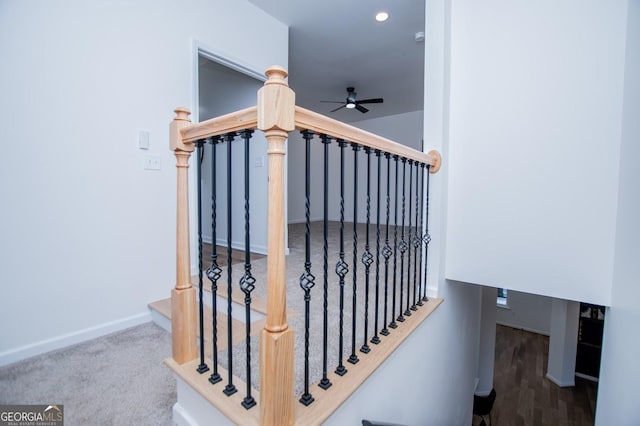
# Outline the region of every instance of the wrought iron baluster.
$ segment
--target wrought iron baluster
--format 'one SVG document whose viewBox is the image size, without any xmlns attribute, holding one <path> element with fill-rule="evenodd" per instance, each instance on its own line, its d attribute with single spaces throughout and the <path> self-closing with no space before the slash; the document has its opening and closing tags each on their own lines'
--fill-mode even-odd
<svg viewBox="0 0 640 426">
<path fill-rule="evenodd" d="M 224 391 L 225 395 L 230 396 L 238 391 L 233 383 L 233 353 L 232 349 L 233 345 L 232 332 L 232 243 L 232 143 L 236 136 L 236 132 L 231 132 L 224 135 L 224 139 L 227 143 L 227 334 L 228 356 L 228 383 L 225 387 Z"/>
<path fill-rule="evenodd" d="M 409 221 L 408 225 L 407 246 L 408 253 L 407 260 L 407 290 L 406 309 L 404 313 L 405 316 L 411 316 L 410 304 L 411 296 L 411 264 L 412 228 L 412 213 L 413 169 L 413 160 L 408 159 L 409 169 L 409 186 L 408 209 L 408 215 Z"/>
<path fill-rule="evenodd" d="M 362 256 L 362 262 L 365 267 L 365 295 L 364 318 L 364 329 L 363 344 L 360 349 L 361 352 L 366 354 L 370 352 L 370 348 L 368 345 L 368 330 L 369 300 L 370 267 L 373 262 L 373 256 L 370 251 L 370 202 L 371 196 L 370 192 L 371 170 L 371 148 L 365 146 L 364 150 L 366 154 L 367 163 L 366 204 L 366 227 L 365 250 Z"/>
<path fill-rule="evenodd" d="M 239 133 L 244 140 L 244 185 L 245 229 L 245 255 L 244 274 L 240 281 L 240 287 L 244 294 L 245 312 L 246 371 L 246 395 L 241 404 L 247 410 L 256 405 L 256 401 L 251 394 L 251 293 L 255 288 L 255 279 L 252 275 L 251 270 L 250 231 L 250 142 L 253 130 L 244 130 Z"/>
<path fill-rule="evenodd" d="M 391 165 L 390 160 L 392 156 L 388 153 L 384 153 L 385 157 L 387 160 L 386 193 L 386 215 L 385 238 L 385 244 L 382 253 L 385 260 L 384 275 L 385 288 L 384 291 L 384 322 L 381 334 L 385 336 L 389 335 L 389 330 L 387 329 L 388 321 L 388 283 L 389 261 L 393 251 L 389 244 L 389 233 L 390 211 L 390 187 Z M 393 312 L 392 314 L 392 322 L 393 320 Z"/>
<path fill-rule="evenodd" d="M 402 322 L 405 320 L 402 313 L 402 305 L 404 285 L 404 253 L 406 252 L 407 246 L 405 239 L 405 205 L 406 199 L 405 195 L 406 179 L 406 165 L 407 159 L 403 157 L 401 160 L 403 165 L 402 176 L 402 203 L 401 214 L 402 212 L 401 221 L 401 239 L 398 248 L 400 252 L 400 285 L 399 314 L 396 320 Z"/>
<path fill-rule="evenodd" d="M 417 293 L 419 284 L 417 275 L 418 265 L 418 249 L 421 245 L 421 241 L 419 227 L 419 205 L 420 201 L 418 189 L 419 187 L 419 169 L 420 165 L 418 161 L 414 162 L 416 168 L 415 175 L 416 179 L 415 184 L 415 227 L 414 231 L 411 235 L 411 239 L 414 251 L 413 276 L 413 302 L 411 308 L 413 311 L 417 310 Z"/>
<path fill-rule="evenodd" d="M 425 164 L 420 162 L 421 177 L 420 194 L 420 227 L 416 235 L 416 240 L 419 246 L 419 256 L 418 279 L 418 299 L 416 303 L 419 306 L 423 306 L 422 298 L 423 292 L 422 272 L 423 252 L 422 238 L 423 230 L 423 220 L 424 210 L 422 201 L 424 198 L 424 174 Z"/>
<path fill-rule="evenodd" d="M 217 156 L 216 158 L 217 146 L 222 140 L 218 135 L 208 140 L 211 144 L 211 178 L 212 184 L 211 207 L 212 211 L 211 216 L 212 242 L 212 247 L 210 265 L 206 272 L 207 277 L 211 282 L 212 304 L 212 349 L 213 371 L 208 380 L 213 384 L 219 383 L 222 379 L 218 371 L 218 355 L 217 332 L 217 283 L 221 275 L 222 271 L 217 262 L 217 235 L 216 231 L 217 225 L 217 215 L 216 211 L 217 205 L 216 201 L 217 191 L 216 166 Z"/>
<path fill-rule="evenodd" d="M 394 155 L 393 157 L 395 164 L 395 169 L 394 212 L 394 229 L 393 252 L 393 269 L 392 302 L 392 309 L 391 316 L 392 320 L 388 327 L 395 329 L 397 326 L 395 315 L 397 288 L 397 256 L 398 246 L 397 241 L 398 219 L 398 189 L 399 167 L 398 161 L 400 156 Z"/>
<path fill-rule="evenodd" d="M 205 362 L 204 357 L 204 321 L 203 278 L 203 270 L 202 272 L 203 262 L 202 221 L 202 184 L 201 163 L 203 156 L 203 150 L 204 140 L 199 140 L 195 142 L 197 155 L 196 166 L 197 194 L 197 223 L 198 245 L 198 292 L 199 296 L 198 300 L 199 318 L 198 324 L 199 326 L 199 335 L 200 363 L 196 370 L 201 375 L 210 369 Z"/>
<path fill-rule="evenodd" d="M 371 343 L 379 345 L 380 341 L 378 334 L 379 321 L 379 292 L 380 258 L 380 197 L 381 175 L 381 150 L 374 150 L 377 158 L 377 168 L 376 207 L 376 256 L 375 261 L 376 265 L 375 278 L 375 311 L 374 315 L 375 319 L 374 324 L 374 335 L 371 340 Z"/>
<path fill-rule="evenodd" d="M 337 367 L 335 373 L 342 376 L 348 371 L 343 364 L 344 338 L 344 295 L 345 277 L 349 270 L 348 265 L 345 261 L 344 244 L 344 150 L 349 143 L 341 139 L 336 139 L 340 148 L 340 243 L 339 260 L 336 265 L 336 273 L 339 278 L 339 285 L 340 289 L 339 296 L 339 362 Z"/>
<path fill-rule="evenodd" d="M 349 363 L 356 364 L 359 360 L 356 354 L 356 324 L 357 302 L 357 268 L 358 260 L 357 251 L 358 237 L 357 226 L 358 186 L 358 152 L 361 147 L 355 143 L 351 143 L 354 154 L 354 193 L 353 198 L 354 202 L 353 207 L 353 261 L 352 284 L 352 339 L 351 353 L 348 359 Z"/>
<path fill-rule="evenodd" d="M 314 400 L 313 396 L 309 392 L 309 339 L 311 290 L 315 283 L 315 278 L 311 271 L 311 245 L 310 238 L 311 234 L 310 227 L 310 186 L 311 150 L 310 143 L 314 133 L 306 130 L 302 132 L 305 141 L 305 266 L 305 270 L 300 279 L 300 287 L 304 290 L 305 312 L 305 340 L 304 371 L 304 392 L 300 399 L 301 403 L 306 406 L 310 405 Z"/>
<path fill-rule="evenodd" d="M 428 301 L 428 297 L 426 296 L 426 292 L 428 273 L 428 247 L 431 240 L 431 237 L 429 233 L 429 192 L 430 170 L 430 165 L 426 165 L 426 178 L 425 211 L 425 232 L 423 236 L 423 241 L 425 245 L 424 276 L 424 291 L 422 300 L 425 302 Z"/>
<path fill-rule="evenodd" d="M 323 376 L 318 386 L 326 391 L 332 384 L 327 376 L 328 344 L 328 210 L 329 200 L 328 196 L 329 192 L 329 145 L 332 139 L 326 135 L 321 135 L 321 139 L 324 149 L 324 163 L 323 182 L 324 186 L 323 221 L 323 308 Z"/>
</svg>

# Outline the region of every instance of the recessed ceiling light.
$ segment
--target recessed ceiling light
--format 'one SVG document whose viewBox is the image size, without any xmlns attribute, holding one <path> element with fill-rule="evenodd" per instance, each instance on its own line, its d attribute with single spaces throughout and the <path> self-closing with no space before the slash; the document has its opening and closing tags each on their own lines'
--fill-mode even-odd
<svg viewBox="0 0 640 426">
<path fill-rule="evenodd" d="M 389 14 L 386 12 L 382 11 L 378 13 L 377 13 L 375 17 L 376 21 L 380 22 L 384 22 L 385 21 L 389 18 Z"/>
</svg>

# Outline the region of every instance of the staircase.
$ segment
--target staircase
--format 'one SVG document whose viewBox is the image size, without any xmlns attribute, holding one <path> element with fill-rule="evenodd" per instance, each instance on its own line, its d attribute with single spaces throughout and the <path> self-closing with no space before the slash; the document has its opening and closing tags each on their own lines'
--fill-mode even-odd
<svg viewBox="0 0 640 426">
<path fill-rule="evenodd" d="M 236 424 L 259 424 L 258 410 L 247 410 L 239 419 L 237 407 L 241 405 L 243 397 L 240 393 L 222 398 L 215 392 L 207 374 L 198 374 L 199 359 L 195 359 L 183 365 L 177 364 L 171 357 L 164 361 L 175 373 L 178 384 L 178 403 L 174 408 L 174 420 L 178 425 L 213 424 L 219 425 L 234 424 L 228 419 L 234 419 Z M 204 285 L 204 329 L 205 355 L 208 360 L 212 358 L 212 325 L 211 288 Z M 154 322 L 171 333 L 171 298 L 167 298 L 148 304 Z M 256 297 L 252 306 L 255 312 L 252 316 L 252 336 L 257 336 L 264 326 L 266 311 L 266 300 L 260 297 Z M 222 352 L 228 350 L 227 329 L 227 315 L 219 310 L 217 314 L 218 336 L 218 351 Z M 232 345 L 238 345 L 245 340 L 243 319 L 236 319 L 232 314 Z M 232 288 L 232 295 L 235 311 L 242 312 L 244 295 L 238 288 Z M 218 284 L 218 304 L 226 300 L 227 289 L 226 284 Z M 235 385 L 242 390 L 247 384 L 238 377 L 233 377 Z M 228 370 L 219 366 L 219 375 L 227 378 Z M 194 287 L 198 286 L 198 275 L 191 277 Z M 255 390 L 254 398 L 259 401 L 259 393 Z"/>
<path fill-rule="evenodd" d="M 177 364 L 171 357 L 164 361 L 174 372 L 178 381 L 178 402 L 174 408 L 174 420 L 179 425 L 210 424 L 222 425 L 226 424 L 253 425 L 260 424 L 257 410 L 239 410 L 243 397 L 238 392 L 230 397 L 223 396 L 220 390 L 216 390 L 208 380 L 208 374 L 199 374 L 197 370 L 199 361 L 195 359 L 183 365 Z M 375 355 L 354 366 L 349 366 L 349 374 L 343 378 L 335 374 L 330 374 L 330 378 L 337 388 L 336 392 L 328 398 L 322 398 L 322 394 L 315 396 L 317 401 L 311 407 L 297 406 L 297 425 L 305 425 L 320 424 L 327 418 L 383 363 L 435 310 L 444 300 L 432 297 L 422 309 L 404 323 L 402 329 L 385 338 L 385 347 L 375 348 Z M 155 323 L 171 333 L 171 299 L 167 298 L 148 304 Z M 257 336 L 265 323 L 266 300 L 258 296 L 254 299 L 257 318 L 252 322 L 253 336 Z M 226 324 L 228 316 L 218 311 L 218 348 L 221 353 L 228 348 Z M 205 353 L 207 358 L 211 359 L 211 307 L 205 304 L 204 308 L 205 340 Z M 234 318 L 232 345 L 240 345 L 244 340 L 244 322 Z M 239 311 L 242 306 L 244 295 L 235 287 L 232 291 L 232 299 Z M 218 291 L 219 299 L 226 300 L 226 285 L 219 284 Z M 235 376 L 234 383 L 238 388 L 243 389 L 247 383 Z M 204 286 L 204 300 L 211 300 L 211 290 Z M 219 366 L 220 375 L 226 377 L 229 371 Z M 297 311 L 288 309 L 288 317 L 299 315 Z M 193 275 L 192 280 L 194 286 L 198 286 L 198 275 Z M 259 391 L 255 390 L 254 399 L 259 400 Z M 295 359 L 296 365 L 302 365 L 302 359 Z M 338 350 L 334 344 L 331 350 Z M 315 419 L 322 419 L 318 423 Z"/>
</svg>

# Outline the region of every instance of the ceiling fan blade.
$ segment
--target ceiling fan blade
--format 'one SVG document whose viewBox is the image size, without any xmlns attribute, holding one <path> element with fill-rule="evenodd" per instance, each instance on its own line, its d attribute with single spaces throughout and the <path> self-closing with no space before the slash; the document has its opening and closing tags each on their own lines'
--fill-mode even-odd
<svg viewBox="0 0 640 426">
<path fill-rule="evenodd" d="M 335 112 L 345 107 L 347 105 L 345 104 L 341 105 L 341 106 L 330 111 L 331 112 Z"/>
<path fill-rule="evenodd" d="M 357 103 L 355 107 L 356 109 L 362 113 L 365 113 L 369 111 L 368 109 L 362 106 Z"/>
<path fill-rule="evenodd" d="M 358 100 L 357 103 L 360 104 L 364 104 L 379 103 L 383 103 L 383 98 L 371 98 L 373 99 Z"/>
<path fill-rule="evenodd" d="M 327 103 L 341 103 L 341 104 L 345 102 L 343 101 L 330 101 L 322 100 L 318 102 Z"/>
</svg>

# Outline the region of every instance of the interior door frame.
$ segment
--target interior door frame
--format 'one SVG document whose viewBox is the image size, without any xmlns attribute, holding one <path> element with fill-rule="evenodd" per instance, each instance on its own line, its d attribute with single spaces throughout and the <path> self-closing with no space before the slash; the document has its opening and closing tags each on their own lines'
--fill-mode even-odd
<svg viewBox="0 0 640 426">
<path fill-rule="evenodd" d="M 227 53 L 210 47 L 196 39 L 192 39 L 192 92 L 191 119 L 193 123 L 198 123 L 200 114 L 199 109 L 200 102 L 199 95 L 199 85 L 200 81 L 199 70 L 199 58 L 203 57 L 262 82 L 266 81 L 266 77 L 263 70 L 258 70 Z M 189 219 L 191 224 L 197 223 L 196 182 L 196 174 L 195 167 L 189 167 Z M 197 229 L 195 226 L 190 226 L 190 245 L 191 253 L 197 253 L 198 246 Z M 191 275 L 198 274 L 198 266 L 196 260 L 197 256 L 192 255 L 190 260 L 191 264 Z M 285 225 L 285 254 L 289 254 L 288 239 L 288 229 Z M 287 206 L 288 200 L 287 193 L 285 190 L 285 224 L 287 223 Z M 287 162 L 285 160 L 285 188 L 287 188 L 288 174 Z M 285 140 L 285 152 L 287 152 L 287 143 Z"/>
</svg>

